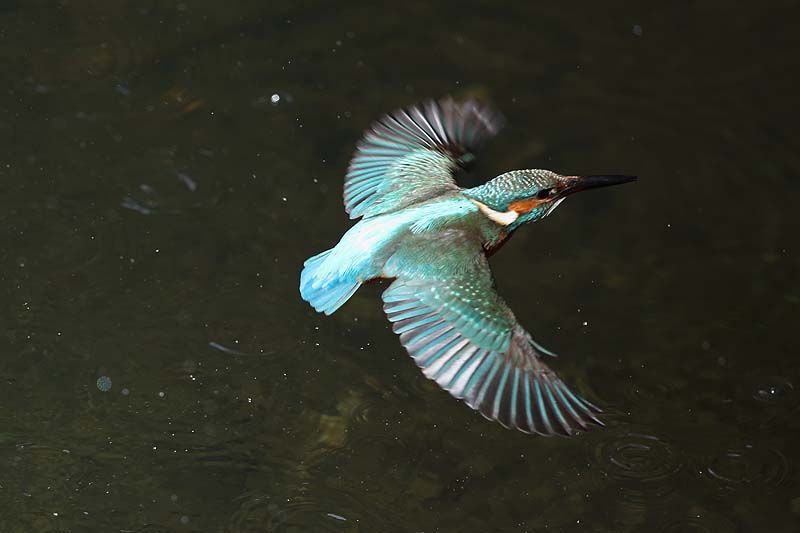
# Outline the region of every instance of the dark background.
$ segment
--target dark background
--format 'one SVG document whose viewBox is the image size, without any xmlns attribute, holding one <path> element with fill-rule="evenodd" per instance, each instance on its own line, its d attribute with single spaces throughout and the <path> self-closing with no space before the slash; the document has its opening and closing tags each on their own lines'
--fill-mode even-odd
<svg viewBox="0 0 800 533">
<path fill-rule="evenodd" d="M 755 2 L 736 8 L 724 1 L 636 2 L 400 2 L 391 4 L 168 1 L 58 2 L 40 1 L 0 3 L 0 478 L 0 531 L 424 532 L 501 531 L 790 532 L 800 523 L 798 310 L 800 154 L 797 140 L 798 2 Z M 333 245 L 350 223 L 341 206 L 341 182 L 355 143 L 371 121 L 398 106 L 448 94 L 489 98 L 507 115 L 508 124 L 464 183 L 470 186 L 512 168 L 544 167 L 567 174 L 622 173 L 640 175 L 638 183 L 573 197 L 545 221 L 524 229 L 492 260 L 500 291 L 535 338 L 561 355 L 552 365 L 578 391 L 606 408 L 608 428 L 570 439 L 532 437 L 491 424 L 424 378 L 389 329 L 380 307 L 381 286 L 364 288 L 333 317 L 319 316 L 298 297 L 298 277 L 303 259 Z"/>
</svg>

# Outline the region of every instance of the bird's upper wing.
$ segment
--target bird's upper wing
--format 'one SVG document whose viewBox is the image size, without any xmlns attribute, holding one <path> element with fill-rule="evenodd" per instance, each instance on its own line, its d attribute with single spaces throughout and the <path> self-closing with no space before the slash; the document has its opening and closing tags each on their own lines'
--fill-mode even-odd
<svg viewBox="0 0 800 533">
<path fill-rule="evenodd" d="M 397 278 L 383 293 L 384 309 L 401 342 L 426 376 L 488 418 L 509 427 L 532 433 L 569 435 L 592 424 L 602 425 L 595 415 L 599 409 L 572 392 L 542 360 L 542 354 L 547 352 L 533 341 L 495 290 L 488 263 L 479 242 L 459 232 L 449 232 L 446 237 L 419 237 L 410 245 L 402 248 L 387 262 L 386 273 Z"/>
<path fill-rule="evenodd" d="M 395 111 L 372 124 L 360 142 L 350 164 L 344 186 L 344 202 L 346 210 L 352 219 L 379 214 L 401 208 L 456 188 L 452 173 L 458 165 L 472 157 L 472 153 L 487 139 L 495 134 L 502 126 L 502 116 L 490 107 L 472 100 L 458 103 L 449 98 L 438 102 L 430 101 L 425 104 Z"/>
</svg>

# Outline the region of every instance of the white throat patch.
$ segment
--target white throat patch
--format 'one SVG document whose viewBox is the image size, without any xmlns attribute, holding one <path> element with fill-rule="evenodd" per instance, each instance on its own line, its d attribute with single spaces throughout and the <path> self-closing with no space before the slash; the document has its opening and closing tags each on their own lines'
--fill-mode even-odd
<svg viewBox="0 0 800 533">
<path fill-rule="evenodd" d="M 479 210 L 483 213 L 491 220 L 496 223 L 503 226 L 507 226 L 514 222 L 520 215 L 514 210 L 503 212 L 496 211 L 482 203 L 473 199 L 470 200 L 479 208 Z"/>
</svg>

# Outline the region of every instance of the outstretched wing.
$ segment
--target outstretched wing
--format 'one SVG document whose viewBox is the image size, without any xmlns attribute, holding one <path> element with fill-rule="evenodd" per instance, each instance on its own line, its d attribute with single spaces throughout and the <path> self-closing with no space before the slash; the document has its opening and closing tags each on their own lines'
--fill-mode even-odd
<svg viewBox="0 0 800 533">
<path fill-rule="evenodd" d="M 479 242 L 460 234 L 449 234 L 446 243 L 421 238 L 396 253 L 387 264 L 387 274 L 397 278 L 383 294 L 384 309 L 401 342 L 426 376 L 488 418 L 499 422 L 506 427 L 543 435 L 572 435 L 577 429 L 586 430 L 590 424 L 603 425 L 595 415 L 600 410 L 571 391 L 542 360 L 543 350 L 519 324 L 511 311 L 495 290 L 489 266 Z M 409 261 L 405 254 L 424 257 L 423 262 Z M 444 246 L 448 254 L 440 254 Z"/>
<path fill-rule="evenodd" d="M 346 210 L 352 219 L 363 216 L 367 217 L 401 208 L 457 188 L 452 174 L 458 165 L 472 157 L 472 153 L 501 128 L 502 120 L 500 114 L 490 107 L 472 100 L 458 103 L 449 98 L 438 102 L 431 101 L 386 115 L 371 126 L 359 144 L 349 167 L 344 186 L 344 202 Z"/>
</svg>

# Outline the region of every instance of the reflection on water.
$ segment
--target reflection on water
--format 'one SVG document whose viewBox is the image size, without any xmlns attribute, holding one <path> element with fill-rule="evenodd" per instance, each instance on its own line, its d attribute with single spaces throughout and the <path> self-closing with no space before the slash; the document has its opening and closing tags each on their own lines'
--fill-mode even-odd
<svg viewBox="0 0 800 533">
<path fill-rule="evenodd" d="M 800 166 L 794 129 L 796 44 L 785 27 L 799 15 L 792 1 L 738 9 L 716 2 L 643 6 L 617 2 L 583 5 L 407 2 L 394 6 L 304 3 L 121 2 L 104 3 L 13 2 L 0 8 L 6 99 L 0 109 L 0 243 L 3 308 L 0 367 L 0 531 L 599 531 L 794 531 L 800 512 L 796 320 L 799 312 L 796 199 Z M 301 261 L 339 236 L 348 224 L 340 199 L 343 173 L 355 143 L 370 120 L 397 106 L 444 94 L 478 94 L 495 102 L 508 117 L 508 125 L 463 182 L 469 186 L 507 169 L 540 166 L 569 173 L 631 172 L 642 176 L 634 190 L 600 192 L 573 199 L 555 215 L 521 233 L 492 260 L 500 291 L 535 338 L 559 354 L 559 373 L 606 412 L 607 429 L 572 439 L 543 439 L 509 432 L 481 418 L 425 379 L 391 334 L 378 302 L 382 287 L 365 287 L 333 317 L 320 317 L 299 299 L 297 285 Z"/>
</svg>

